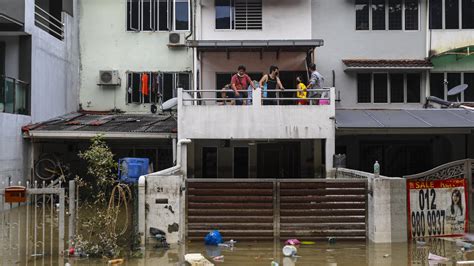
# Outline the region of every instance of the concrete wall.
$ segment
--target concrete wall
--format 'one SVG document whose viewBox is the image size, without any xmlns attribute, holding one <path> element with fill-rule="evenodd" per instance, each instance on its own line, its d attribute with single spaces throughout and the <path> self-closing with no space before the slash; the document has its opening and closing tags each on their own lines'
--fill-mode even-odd
<svg viewBox="0 0 474 266">
<path fill-rule="evenodd" d="M 277 1 L 271 0 L 262 0 L 262 14 L 262 30 L 216 30 L 215 23 L 216 18 L 214 0 L 201 0 L 201 5 L 198 11 L 198 26 L 201 29 L 197 37 L 202 40 L 269 40 L 276 39 L 280 40 L 291 39 L 311 39 L 311 26 L 309 22 L 311 19 L 311 0 L 281 0 Z"/>
<path fill-rule="evenodd" d="M 428 38 L 430 50 L 437 54 L 448 51 L 452 49 L 473 45 L 474 41 L 474 29 L 459 29 L 455 30 L 449 29 L 443 30 L 430 30 L 429 40 Z"/>
<path fill-rule="evenodd" d="M 8 16 L 21 22 L 24 22 L 25 14 L 25 0 L 0 0 L 0 13 L 6 14 Z"/>
<path fill-rule="evenodd" d="M 185 204 L 184 193 L 182 193 L 181 188 L 185 186 L 184 177 L 179 175 L 165 176 L 161 176 L 152 174 L 146 177 L 146 204 L 148 207 L 145 214 L 146 225 L 145 223 L 146 232 L 145 236 L 148 243 L 155 243 L 152 237 L 149 233 L 149 228 L 154 227 L 164 231 L 166 234 L 167 241 L 172 244 L 177 243 L 183 238 L 185 230 L 185 223 L 184 219 L 185 215 Z M 157 200 L 161 201 L 165 200 L 168 203 L 157 203 Z"/>
<path fill-rule="evenodd" d="M 0 36 L 0 42 L 4 42 L 6 47 L 5 48 L 5 76 L 14 78 L 19 80 L 20 56 L 20 38 L 17 36 Z"/>
<path fill-rule="evenodd" d="M 0 182 L 8 182 L 8 178 L 10 177 L 11 181 L 15 183 L 19 181 L 25 182 L 26 178 L 29 174 L 27 164 L 28 160 L 29 148 L 28 142 L 23 139 L 21 133 L 21 127 L 31 122 L 31 118 L 28 116 L 0 113 Z"/>
<path fill-rule="evenodd" d="M 311 7 L 312 13 L 312 39 L 324 39 L 324 46 L 316 49 L 316 63 L 319 70 L 326 79 L 327 86 L 333 86 L 332 71 L 335 70 L 335 87 L 340 94 L 341 100 L 336 108 L 420 108 L 422 104 L 357 104 L 357 85 L 355 73 L 345 73 L 342 59 L 424 59 L 426 55 L 426 15 L 425 0 L 421 1 L 421 11 L 419 27 L 419 31 L 394 31 L 390 30 L 374 31 L 355 31 L 355 5 L 353 0 L 345 1 L 314 0 Z"/>
<path fill-rule="evenodd" d="M 168 48 L 169 32 L 126 32 L 126 0 L 81 0 L 80 5 L 80 28 L 81 78 L 80 101 L 84 109 L 91 110 L 109 110 L 115 107 L 128 112 L 149 112 L 151 104 L 126 104 L 127 82 L 126 71 L 156 71 L 168 72 L 192 70 L 192 50 L 184 48 Z M 118 70 L 121 78 L 121 86 L 105 88 L 97 85 L 100 70 Z"/>
</svg>

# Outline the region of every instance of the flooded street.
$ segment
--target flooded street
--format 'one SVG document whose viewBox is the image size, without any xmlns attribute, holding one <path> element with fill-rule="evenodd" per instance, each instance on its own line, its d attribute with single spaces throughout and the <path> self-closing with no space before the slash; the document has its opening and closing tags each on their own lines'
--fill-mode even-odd
<svg viewBox="0 0 474 266">
<path fill-rule="evenodd" d="M 220 262 L 212 261 L 216 265 L 256 265 L 269 266 L 273 260 L 284 266 L 303 265 L 422 265 L 456 265 L 456 261 L 474 260 L 474 252 L 463 252 L 459 246 L 453 241 L 438 239 L 427 240 L 426 245 L 422 246 L 403 244 L 367 244 L 359 242 L 347 242 L 331 244 L 320 242 L 310 245 L 303 245 L 299 247 L 297 256 L 292 258 L 284 257 L 281 251 L 283 243 L 237 243 L 234 249 L 206 246 L 200 243 L 191 243 L 185 246 L 173 246 L 168 250 L 153 249 L 153 247 L 148 248 L 144 258 L 126 260 L 125 265 L 158 265 L 162 266 L 175 265 L 186 265 L 184 261 L 184 254 L 191 253 L 200 253 L 210 260 L 214 257 L 224 255 L 224 260 Z M 36 259 L 32 257 L 26 262 L 16 263 L 11 261 L 3 265 L 64 265 L 67 261 L 72 265 L 107 265 L 107 259 L 71 258 L 64 259 L 47 257 Z M 440 263 L 428 263 L 428 252 L 449 258 L 450 262 Z"/>
</svg>

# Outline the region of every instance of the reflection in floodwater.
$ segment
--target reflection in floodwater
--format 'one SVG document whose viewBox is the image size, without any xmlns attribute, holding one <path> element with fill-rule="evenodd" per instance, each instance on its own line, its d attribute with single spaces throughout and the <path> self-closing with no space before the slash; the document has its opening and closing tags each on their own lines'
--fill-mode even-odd
<svg viewBox="0 0 474 266">
<path fill-rule="evenodd" d="M 256 265 L 269 266 L 273 260 L 284 266 L 305 265 L 431 265 L 428 260 L 428 254 L 430 253 L 449 258 L 449 262 L 433 265 L 455 265 L 455 261 L 466 260 L 474 260 L 474 252 L 465 251 L 452 240 L 434 239 L 427 239 L 425 245 L 409 244 L 366 244 L 362 242 L 339 242 L 335 244 L 331 244 L 324 242 L 317 242 L 313 245 L 304 245 L 300 246 L 296 257 L 288 258 L 283 256 L 281 250 L 284 245 L 283 243 L 242 243 L 238 242 L 234 248 L 218 247 L 207 247 L 200 243 L 192 243 L 180 246 L 174 245 L 168 250 L 148 248 L 144 258 L 127 259 L 126 265 L 158 265 L 162 266 L 175 265 L 184 265 L 184 255 L 188 253 L 200 253 L 210 260 L 214 257 L 224 256 L 223 261 L 212 261 L 217 265 Z M 48 257 L 44 258 L 29 258 L 29 265 L 50 265 L 52 260 L 56 266 L 68 262 L 72 265 L 105 265 L 108 260 L 102 259 L 78 258 L 66 258 L 62 260 Z"/>
</svg>

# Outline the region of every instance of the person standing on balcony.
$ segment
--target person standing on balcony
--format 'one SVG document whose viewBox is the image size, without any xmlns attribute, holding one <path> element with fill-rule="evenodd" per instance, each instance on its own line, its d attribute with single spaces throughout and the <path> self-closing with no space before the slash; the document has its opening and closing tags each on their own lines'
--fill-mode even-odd
<svg viewBox="0 0 474 266">
<path fill-rule="evenodd" d="M 324 86 L 324 77 L 316 70 L 316 66 L 313 62 L 309 65 L 309 69 L 311 72 L 311 76 L 310 81 L 307 87 L 307 89 L 322 89 Z M 313 91 L 309 93 L 309 98 L 314 98 L 318 97 L 319 93 L 314 91 Z M 317 103 L 316 100 L 313 100 L 312 103 L 313 104 Z"/>
<path fill-rule="evenodd" d="M 236 105 L 240 105 L 244 104 L 243 97 L 242 93 L 243 95 L 247 89 L 249 85 L 253 87 L 253 89 L 256 89 L 251 79 L 246 73 L 246 67 L 242 65 L 241 64 L 238 68 L 238 72 L 234 75 L 232 76 L 231 81 L 231 87 L 234 92 L 234 98 L 236 98 Z"/>
<path fill-rule="evenodd" d="M 307 89 L 306 85 L 302 82 L 302 79 L 299 75 L 296 79 L 297 83 L 297 98 L 299 98 L 298 103 L 298 105 L 306 105 L 308 104 L 307 97 Z"/>
<path fill-rule="evenodd" d="M 264 75 L 260 81 L 259 84 L 262 89 L 266 83 L 267 89 L 267 98 L 274 99 L 276 99 L 276 90 L 285 90 L 278 76 L 279 74 L 279 68 L 276 66 L 271 66 L 270 69 L 269 74 Z M 279 104 L 277 100 L 264 100 L 263 104 L 266 105 L 275 105 Z"/>
</svg>

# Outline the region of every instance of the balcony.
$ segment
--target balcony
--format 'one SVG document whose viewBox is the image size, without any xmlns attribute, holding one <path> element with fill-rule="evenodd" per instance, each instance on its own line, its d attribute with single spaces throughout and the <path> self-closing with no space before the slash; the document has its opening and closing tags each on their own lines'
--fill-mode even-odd
<svg viewBox="0 0 474 266">
<path fill-rule="evenodd" d="M 29 98 L 30 90 L 29 84 L 10 77 L 0 76 L 0 113 L 5 113 L 18 114 L 29 115 Z"/>
<path fill-rule="evenodd" d="M 335 115 L 335 88 L 328 88 L 320 90 L 309 90 L 315 91 L 317 96 L 311 100 L 309 105 L 295 105 L 299 98 L 280 98 L 270 99 L 262 97 L 262 90 L 258 87 L 249 98 L 244 99 L 245 105 L 223 105 L 224 99 L 214 96 L 222 92 L 213 90 L 178 91 L 178 134 L 179 139 L 187 138 L 192 139 L 227 139 L 258 140 L 281 139 L 289 140 L 294 139 L 334 139 L 335 133 L 334 119 Z M 270 101 L 274 101 L 276 105 L 263 105 Z M 297 90 L 285 90 L 287 92 Z M 285 102 L 289 105 L 281 105 Z"/>
<path fill-rule="evenodd" d="M 54 15 L 42 8 L 39 5 L 35 5 L 35 25 L 41 29 L 47 32 L 54 37 L 60 40 L 64 40 L 64 24 L 62 21 L 62 16 L 61 12 L 55 12 L 58 14 Z"/>
</svg>

